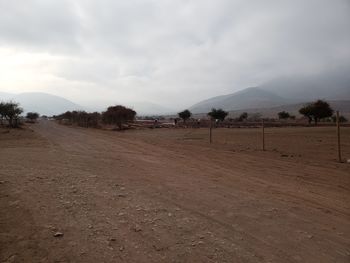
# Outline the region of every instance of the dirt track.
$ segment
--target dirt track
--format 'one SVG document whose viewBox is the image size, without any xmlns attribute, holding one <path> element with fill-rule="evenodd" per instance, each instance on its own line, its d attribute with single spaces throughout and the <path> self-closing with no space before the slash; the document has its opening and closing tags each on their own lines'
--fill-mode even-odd
<svg viewBox="0 0 350 263">
<path fill-rule="evenodd" d="M 31 126 L 34 131 L 26 130 L 0 134 L 0 262 L 350 262 L 350 164 L 336 164 L 328 153 L 323 154 L 321 146 L 317 151 L 319 158 L 303 161 L 302 155 L 293 154 L 293 158 L 285 157 L 277 149 L 263 153 L 241 143 L 232 149 L 232 145 L 219 141 L 211 146 L 199 138 L 183 130 L 132 131 L 124 133 L 67 127 L 47 121 Z M 313 156 L 313 152 L 304 151 L 302 142 L 298 147 L 303 154 Z M 56 232 L 64 233 L 62 237 L 53 237 Z M 250 142 L 249 138 L 241 136 L 239 140 Z M 181 133 L 186 135 L 180 140 L 177 136 Z M 345 152 L 349 152 L 348 142 Z M 291 149 L 298 149 L 294 144 Z"/>
</svg>

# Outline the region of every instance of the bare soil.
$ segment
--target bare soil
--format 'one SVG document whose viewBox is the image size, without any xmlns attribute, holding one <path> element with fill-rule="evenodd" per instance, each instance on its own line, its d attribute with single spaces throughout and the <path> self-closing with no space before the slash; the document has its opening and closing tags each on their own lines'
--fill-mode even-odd
<svg viewBox="0 0 350 263">
<path fill-rule="evenodd" d="M 335 128 L 270 128 L 266 130 L 266 152 L 261 151 L 261 129 L 215 129 L 213 133 L 214 143 L 208 144 L 208 129 L 155 129 L 117 132 L 68 127 L 49 121 L 43 121 L 21 130 L 0 131 L 0 262 L 318 262 L 350 262 L 350 163 L 336 163 Z M 350 159 L 350 128 L 342 128 L 343 157 Z"/>
</svg>

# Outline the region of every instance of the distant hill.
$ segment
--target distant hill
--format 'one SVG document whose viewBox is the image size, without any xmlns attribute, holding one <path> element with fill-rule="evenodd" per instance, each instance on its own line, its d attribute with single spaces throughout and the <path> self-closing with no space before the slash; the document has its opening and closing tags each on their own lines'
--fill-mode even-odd
<svg viewBox="0 0 350 263">
<path fill-rule="evenodd" d="M 197 117 L 205 117 L 207 112 L 208 112 L 213 108 L 222 108 L 230 113 L 230 117 L 236 117 L 243 112 L 248 112 L 248 114 L 259 113 L 266 117 L 277 117 L 277 113 L 281 111 L 286 111 L 297 116 L 299 115 L 299 109 L 306 103 L 319 99 L 326 99 L 334 110 L 339 110 L 341 114 L 350 119 L 350 90 L 345 88 L 347 83 L 338 86 L 328 92 L 327 89 L 321 89 L 319 94 L 318 92 L 311 93 L 306 91 L 303 98 L 302 88 L 298 86 L 293 92 L 293 86 L 291 83 L 287 83 L 284 87 L 279 81 L 275 81 L 272 86 L 262 86 L 265 88 L 249 88 L 230 94 L 211 98 L 198 103 L 189 108 Z M 278 91 L 278 83 L 282 85 Z M 289 86 L 289 90 L 285 88 Z M 313 88 L 312 90 L 317 90 Z"/>
<path fill-rule="evenodd" d="M 307 103 L 294 103 L 296 104 L 291 104 L 283 105 L 275 107 L 263 108 L 258 108 L 244 109 L 232 111 L 229 112 L 230 117 L 238 117 L 241 113 L 246 112 L 249 114 L 258 113 L 259 113 L 264 117 L 272 118 L 276 118 L 278 113 L 282 111 L 286 111 L 296 116 L 300 116 L 299 111 L 299 110 L 302 106 L 306 104 Z M 341 115 L 345 116 L 346 118 L 350 119 L 350 100 L 328 100 L 328 103 L 329 101 L 331 107 L 335 110 L 339 110 Z"/>
<path fill-rule="evenodd" d="M 138 115 L 161 115 L 170 114 L 176 111 L 173 110 L 154 103 L 147 102 L 143 102 L 123 103 L 107 101 L 101 102 L 96 102 L 95 105 L 81 106 L 73 102 L 62 97 L 57 96 L 45 93 L 35 92 L 30 92 L 15 94 L 0 92 L 0 101 L 7 101 L 12 100 L 19 103 L 26 113 L 32 111 L 40 113 L 42 115 L 47 115 L 49 116 L 63 113 L 63 112 L 75 110 L 100 111 L 105 111 L 108 106 L 113 105 L 121 104 L 132 108 L 136 111 Z"/>
<path fill-rule="evenodd" d="M 37 92 L 29 92 L 17 94 L 12 94 L 8 93 L 0 92 L 0 101 L 5 101 L 12 100 L 19 103 L 24 110 L 24 112 L 31 112 L 29 111 L 37 112 L 42 115 L 53 115 L 62 113 L 69 110 L 81 110 L 82 108 L 81 106 L 74 103 L 64 98 L 57 96 L 45 93 Z"/>
<path fill-rule="evenodd" d="M 299 109 L 310 101 L 308 99 L 308 102 L 288 104 L 279 106 L 272 107 L 258 108 L 242 109 L 229 111 L 229 118 L 236 118 L 244 112 L 248 112 L 248 116 L 258 113 L 263 117 L 268 118 L 277 118 L 278 112 L 285 111 L 300 118 Z M 339 110 L 341 115 L 345 116 L 346 118 L 350 120 L 350 100 L 327 100 L 330 104 L 333 110 Z M 206 118 L 208 114 L 204 113 L 196 113 L 192 116 L 195 118 Z"/>
<path fill-rule="evenodd" d="M 202 101 L 190 107 L 190 111 L 194 113 L 205 113 L 211 110 L 211 108 L 222 108 L 227 111 L 231 111 L 243 109 L 256 108 L 265 108 L 293 103 L 294 101 L 284 98 L 272 92 L 268 91 L 256 87 L 252 87 L 231 94 L 215 97 Z"/>
<path fill-rule="evenodd" d="M 0 92 L 0 101 L 6 101 L 12 99 L 13 99 L 14 94 L 2 92 Z"/>
</svg>

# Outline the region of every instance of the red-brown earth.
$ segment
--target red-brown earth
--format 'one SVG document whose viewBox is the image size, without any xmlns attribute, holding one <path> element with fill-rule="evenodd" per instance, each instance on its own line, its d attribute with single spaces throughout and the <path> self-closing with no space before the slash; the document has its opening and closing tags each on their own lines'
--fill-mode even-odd
<svg viewBox="0 0 350 263">
<path fill-rule="evenodd" d="M 213 129 L 213 144 L 208 144 L 208 129 L 157 129 L 117 132 L 69 127 L 50 121 L 42 121 L 20 130 L 0 131 L 0 262 L 318 262 L 350 262 L 350 163 L 337 163 L 335 128 L 266 128 L 266 152 L 261 151 L 261 129 Z M 342 128 L 343 159 L 350 159 L 350 128 Z"/>
</svg>

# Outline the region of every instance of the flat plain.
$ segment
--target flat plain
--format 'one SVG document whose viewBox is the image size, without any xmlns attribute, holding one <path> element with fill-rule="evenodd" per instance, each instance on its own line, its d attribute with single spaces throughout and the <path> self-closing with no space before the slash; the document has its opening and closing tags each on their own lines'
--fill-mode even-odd
<svg viewBox="0 0 350 263">
<path fill-rule="evenodd" d="M 261 151 L 261 129 L 254 128 L 236 129 L 213 129 L 213 144 L 208 144 L 208 129 L 153 129 L 118 132 L 64 126 L 51 121 L 40 121 L 21 130 L 0 130 L 0 262 L 318 262 L 350 262 L 350 163 L 337 163 L 336 127 L 284 128 L 266 128 L 266 151 Z M 350 159 L 350 128 L 342 128 L 342 152 L 344 160 Z"/>
</svg>

